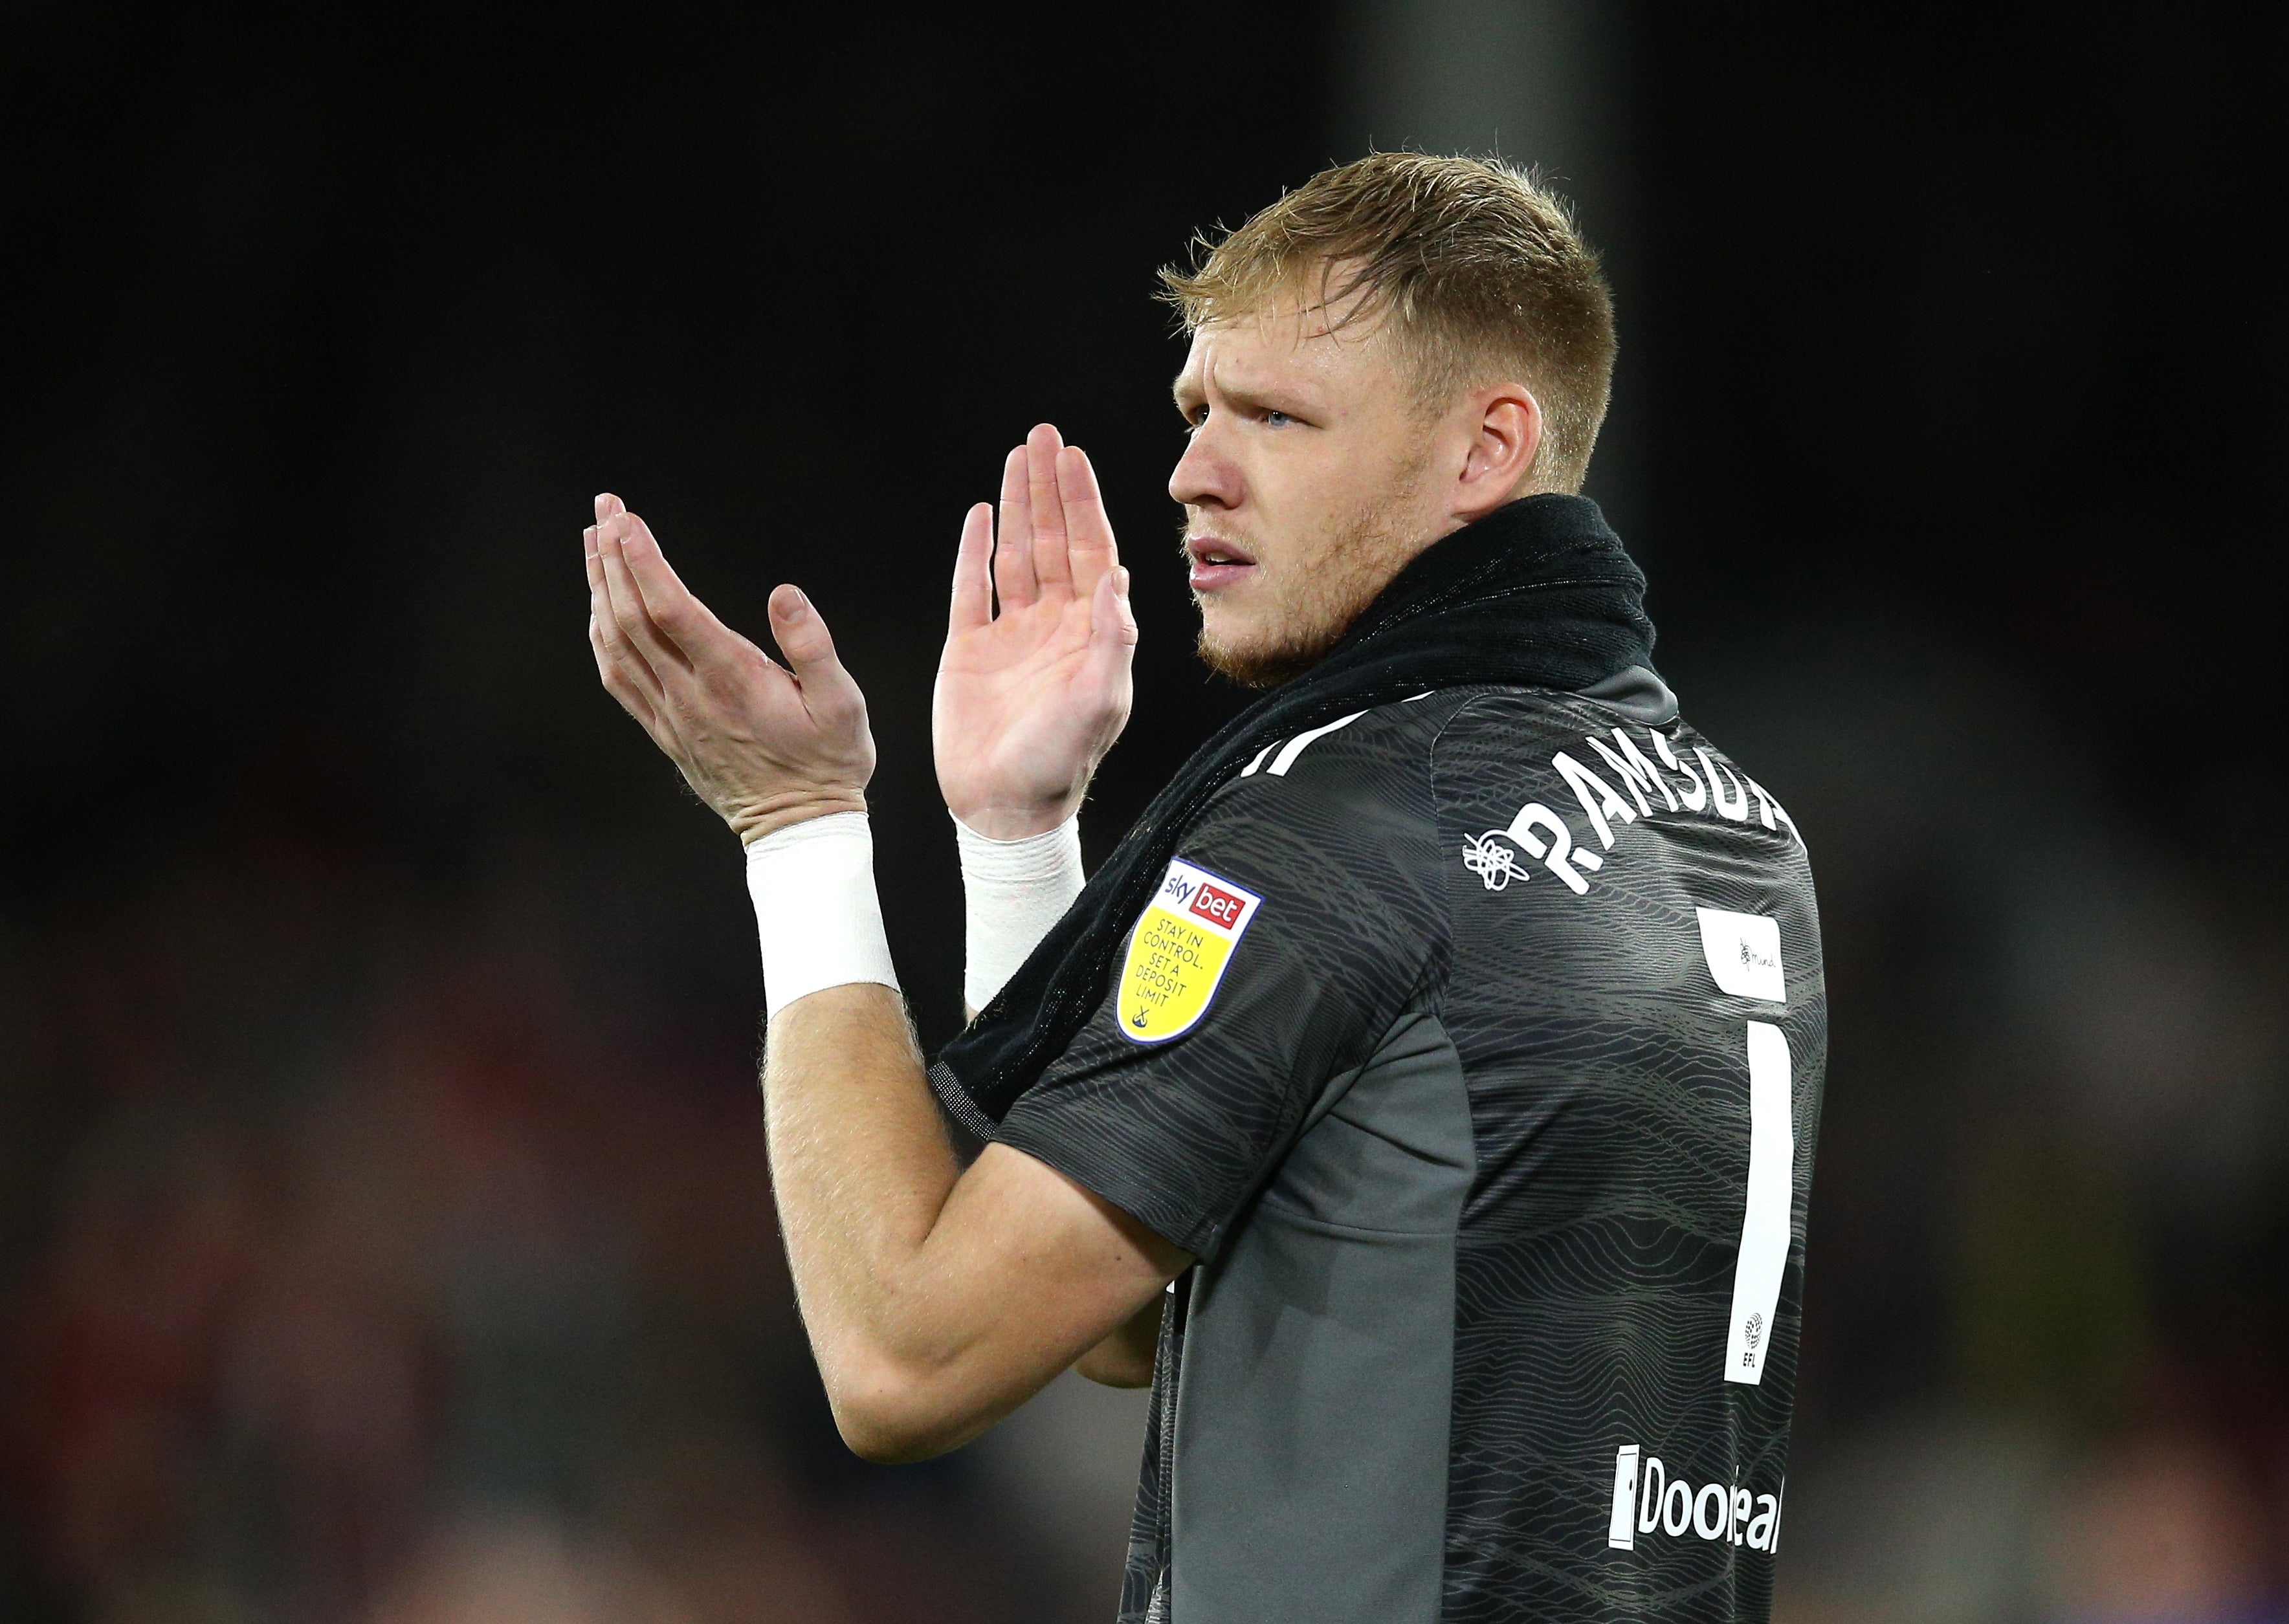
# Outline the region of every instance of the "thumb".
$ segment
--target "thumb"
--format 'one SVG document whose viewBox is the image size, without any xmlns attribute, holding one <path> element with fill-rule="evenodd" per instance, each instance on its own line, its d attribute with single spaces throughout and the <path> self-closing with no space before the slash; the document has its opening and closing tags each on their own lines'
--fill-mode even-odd
<svg viewBox="0 0 2289 1624">
<path fill-rule="evenodd" d="M 1129 596 L 1129 571 L 1124 567 L 1114 567 L 1099 578 L 1092 597 L 1090 634 L 1086 663 L 1097 681 L 1109 689 L 1125 679 L 1140 636 Z"/>
<path fill-rule="evenodd" d="M 1140 638 L 1129 596 L 1129 572 L 1125 567 L 1114 566 L 1101 577 L 1093 596 L 1091 620 L 1091 642 L 1105 641 L 1133 648 Z"/>
<path fill-rule="evenodd" d="M 768 608 L 775 640 L 802 691 L 806 706 L 815 717 L 826 718 L 846 715 L 863 707 L 863 699 L 856 684 L 837 657 L 832 636 L 824 620 L 802 590 L 791 585 L 782 585 L 774 591 Z"/>
</svg>

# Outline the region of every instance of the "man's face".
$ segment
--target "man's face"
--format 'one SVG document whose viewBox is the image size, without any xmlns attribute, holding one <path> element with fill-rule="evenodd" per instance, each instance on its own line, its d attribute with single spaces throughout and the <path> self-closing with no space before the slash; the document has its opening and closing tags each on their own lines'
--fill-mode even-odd
<svg viewBox="0 0 2289 1624">
<path fill-rule="evenodd" d="M 1424 420 L 1414 387 L 1380 322 L 1363 320 L 1329 330 L 1325 311 L 1287 309 L 1200 329 L 1175 387 L 1176 405 L 1191 426 L 1189 444 L 1170 478 L 1170 495 L 1186 509 L 1184 544 L 1192 593 L 1201 612 L 1200 654 L 1218 672 L 1255 687 L 1287 680 L 1316 662 L 1400 567 L 1447 530 L 1430 468 L 1439 426 Z"/>
</svg>

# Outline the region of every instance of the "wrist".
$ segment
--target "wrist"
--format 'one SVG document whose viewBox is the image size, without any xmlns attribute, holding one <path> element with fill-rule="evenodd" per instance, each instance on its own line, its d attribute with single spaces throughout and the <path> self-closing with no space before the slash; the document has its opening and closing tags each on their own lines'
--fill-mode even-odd
<svg viewBox="0 0 2289 1624">
<path fill-rule="evenodd" d="M 965 1001 L 972 1011 L 984 1010 L 1069 907 L 1084 883 L 1077 818 L 1072 816 L 1046 830 L 1017 838 L 995 838 L 956 817 L 957 839 L 965 889 Z"/>
<path fill-rule="evenodd" d="M 1082 793 L 1078 792 L 1051 802 L 955 807 L 949 801 L 948 810 L 960 828 L 989 840 L 1005 843 L 1049 834 L 1076 820 Z"/>
<path fill-rule="evenodd" d="M 746 846 L 746 880 L 757 916 L 768 1018 L 810 992 L 851 983 L 870 982 L 897 989 L 873 880 L 871 828 L 864 812 L 841 811 L 807 818 L 758 836 Z"/>
<path fill-rule="evenodd" d="M 760 799 L 723 812 L 726 821 L 750 850 L 758 842 L 809 821 L 852 812 L 865 817 L 869 808 L 862 788 L 845 786 L 810 786 Z"/>
</svg>

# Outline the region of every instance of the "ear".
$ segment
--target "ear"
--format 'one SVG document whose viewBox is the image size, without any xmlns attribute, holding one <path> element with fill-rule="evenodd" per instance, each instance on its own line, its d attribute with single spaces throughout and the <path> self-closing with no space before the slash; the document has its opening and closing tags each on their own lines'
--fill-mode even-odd
<svg viewBox="0 0 2289 1624">
<path fill-rule="evenodd" d="M 1463 404 L 1461 426 L 1467 437 L 1464 459 L 1452 493 L 1451 514 L 1465 523 L 1480 517 L 1524 492 L 1541 447 L 1545 420 L 1538 400 L 1524 384 L 1513 381 L 1485 386 L 1471 394 Z"/>
</svg>

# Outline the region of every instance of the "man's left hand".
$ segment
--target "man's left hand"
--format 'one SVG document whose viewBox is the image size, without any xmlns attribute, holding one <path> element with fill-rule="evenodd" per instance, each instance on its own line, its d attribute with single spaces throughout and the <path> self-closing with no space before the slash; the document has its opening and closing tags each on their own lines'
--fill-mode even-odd
<svg viewBox="0 0 2289 1624">
<path fill-rule="evenodd" d="M 1045 423 L 1005 462 L 998 542 L 991 507 L 979 503 L 966 519 L 957 555 L 948 632 L 934 694 L 932 728 L 937 775 L 950 812 L 967 827 L 993 840 L 1014 840 L 1050 831 L 1075 815 L 1099 761 L 1120 735 L 1130 712 L 1131 667 L 1138 634 L 1109 521 L 1089 459 Z"/>
<path fill-rule="evenodd" d="M 771 595 L 769 617 L 786 666 L 718 619 L 677 577 L 647 526 L 613 495 L 596 498 L 596 523 L 583 533 L 591 603 L 589 634 L 603 684 L 676 764 L 697 793 L 748 844 L 780 828 L 838 811 L 863 811 L 875 757 L 863 694 L 837 658 L 825 623 L 799 588 L 783 584 Z"/>
</svg>

